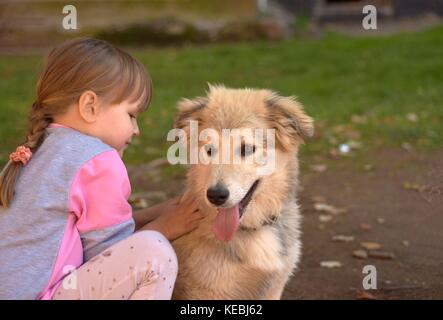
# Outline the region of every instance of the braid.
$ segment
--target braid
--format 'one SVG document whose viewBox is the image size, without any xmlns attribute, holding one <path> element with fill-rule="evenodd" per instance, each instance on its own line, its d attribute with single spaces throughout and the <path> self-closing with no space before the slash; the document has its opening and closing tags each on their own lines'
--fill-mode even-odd
<svg viewBox="0 0 443 320">
<path fill-rule="evenodd" d="M 29 116 L 30 128 L 26 138 L 26 142 L 22 145 L 29 148 L 34 152 L 39 148 L 44 139 L 45 130 L 52 121 L 52 117 L 44 110 L 44 106 L 38 102 L 34 102 Z M 0 174 L 0 205 L 7 209 L 14 195 L 14 187 L 20 171 L 23 166 L 21 162 L 17 162 L 9 161 Z"/>
<path fill-rule="evenodd" d="M 52 117 L 47 114 L 44 109 L 44 106 L 38 103 L 39 102 L 34 102 L 31 111 L 29 115 L 30 128 L 26 137 L 26 141 L 23 145 L 29 148 L 34 152 L 36 151 L 43 141 L 44 138 L 45 130 L 52 121 Z"/>
</svg>

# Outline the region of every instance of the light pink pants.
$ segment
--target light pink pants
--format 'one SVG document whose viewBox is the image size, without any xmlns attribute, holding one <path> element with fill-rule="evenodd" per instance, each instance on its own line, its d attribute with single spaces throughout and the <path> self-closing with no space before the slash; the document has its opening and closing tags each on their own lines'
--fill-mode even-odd
<svg viewBox="0 0 443 320">
<path fill-rule="evenodd" d="M 154 231 L 140 231 L 106 249 L 100 254 L 94 257 L 64 278 L 59 288 L 53 296 L 54 300 L 103 299 L 119 300 L 123 299 L 140 300 L 156 299 L 165 300 L 171 298 L 177 274 L 177 257 L 170 243 L 161 233 Z"/>
</svg>

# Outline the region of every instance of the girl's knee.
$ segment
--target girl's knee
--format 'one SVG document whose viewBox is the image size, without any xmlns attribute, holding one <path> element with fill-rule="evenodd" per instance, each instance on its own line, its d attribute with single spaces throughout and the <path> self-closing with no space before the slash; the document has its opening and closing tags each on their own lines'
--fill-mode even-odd
<svg viewBox="0 0 443 320">
<path fill-rule="evenodd" d="M 170 264 L 173 268 L 177 269 L 178 262 L 176 254 L 170 242 L 164 235 L 156 231 L 148 230 L 146 231 L 141 231 L 137 232 L 131 236 L 132 240 L 132 245 L 134 249 L 136 246 L 139 255 L 150 258 L 154 258 L 161 263 L 166 263 Z"/>
</svg>

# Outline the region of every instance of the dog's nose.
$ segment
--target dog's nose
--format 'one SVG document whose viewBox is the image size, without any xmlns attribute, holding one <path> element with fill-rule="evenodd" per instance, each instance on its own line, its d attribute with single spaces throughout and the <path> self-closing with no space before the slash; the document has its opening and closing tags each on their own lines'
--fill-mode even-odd
<svg viewBox="0 0 443 320">
<path fill-rule="evenodd" d="M 214 186 L 208 189 L 207 192 L 207 197 L 210 202 L 215 205 L 221 205 L 226 202 L 226 201 L 229 197 L 229 190 L 221 184 L 219 183 Z"/>
</svg>

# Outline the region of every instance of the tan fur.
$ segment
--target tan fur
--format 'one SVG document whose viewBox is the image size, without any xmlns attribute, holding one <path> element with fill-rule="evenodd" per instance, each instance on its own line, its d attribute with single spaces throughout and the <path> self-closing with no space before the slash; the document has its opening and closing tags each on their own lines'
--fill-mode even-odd
<svg viewBox="0 0 443 320">
<path fill-rule="evenodd" d="M 198 120 L 199 130 L 206 128 L 213 128 L 219 131 L 224 128 L 274 128 L 276 132 L 276 168 L 272 174 L 263 177 L 240 221 L 240 226 L 231 242 L 223 242 L 214 237 L 212 226 L 218 210 L 206 199 L 206 190 L 218 181 L 222 181 L 230 187 L 231 193 L 237 190 L 247 190 L 257 178 L 254 164 L 195 164 L 190 166 L 187 177 L 186 196 L 195 198 L 201 211 L 206 212 L 206 217 L 198 229 L 173 242 L 179 261 L 179 272 L 173 296 L 174 299 L 279 299 L 288 280 L 299 261 L 301 248 L 299 227 L 300 216 L 296 198 L 298 183 L 298 170 L 297 151 L 302 139 L 313 134 L 313 120 L 304 113 L 300 104 L 292 97 L 281 97 L 269 90 L 239 89 L 228 89 L 223 86 L 210 86 L 206 97 L 200 97 L 194 100 L 184 99 L 179 104 L 179 112 L 174 126 L 189 132 L 189 120 Z M 272 217 L 277 217 L 276 223 L 267 225 L 263 223 L 271 221 Z"/>
</svg>

